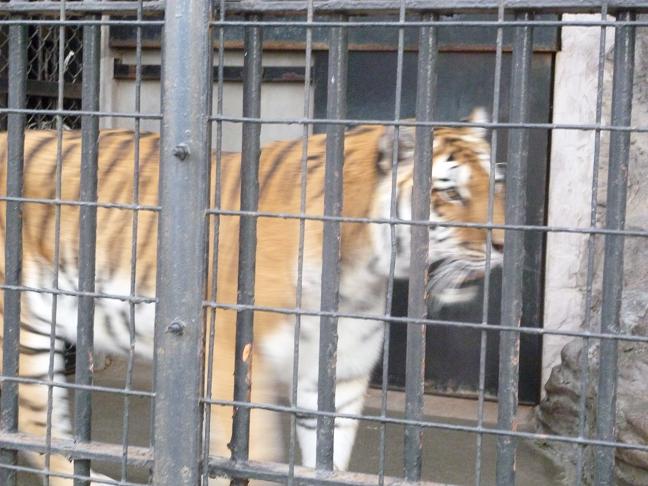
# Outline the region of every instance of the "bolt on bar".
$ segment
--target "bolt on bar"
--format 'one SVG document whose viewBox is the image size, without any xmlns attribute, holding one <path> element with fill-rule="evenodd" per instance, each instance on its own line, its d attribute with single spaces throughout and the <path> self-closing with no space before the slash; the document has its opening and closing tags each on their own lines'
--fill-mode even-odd
<svg viewBox="0 0 648 486">
<path fill-rule="evenodd" d="M 94 298 L 90 296 L 79 296 L 78 302 L 77 335 L 75 369 L 75 380 L 76 384 L 93 385 L 92 357 L 94 337 Z M 79 270 L 78 289 L 82 292 L 95 292 L 95 283 L 96 228 L 97 212 L 96 206 L 81 206 L 79 210 Z M 83 31 L 83 58 L 82 109 L 86 111 L 99 110 L 99 93 L 100 73 L 99 69 L 100 49 L 100 26 L 84 26 Z M 97 202 L 98 121 L 97 117 L 83 116 L 81 120 L 82 152 L 79 199 L 83 202 Z M 91 440 L 91 418 L 92 412 L 91 391 L 78 389 L 75 393 L 75 416 L 74 437 L 77 442 L 87 442 Z M 82 476 L 90 476 L 90 460 L 77 460 L 74 464 L 74 474 Z M 75 478 L 75 486 L 87 486 L 89 482 Z"/>
<path fill-rule="evenodd" d="M 210 0 L 169 0 L 166 5 L 162 77 L 162 131 L 160 161 L 160 210 L 158 231 L 157 298 L 155 333 L 155 369 L 154 452 L 153 484 L 192 486 L 199 484 L 202 423 L 200 398 L 203 384 L 203 323 L 202 300 L 205 288 L 206 223 L 205 212 L 208 205 L 210 146 L 208 119 L 211 84 L 212 48 L 209 33 L 211 10 Z M 180 158 L 178 148 L 183 143 L 188 156 Z"/>
<path fill-rule="evenodd" d="M 240 204 L 241 210 L 254 212 L 258 210 L 260 141 L 261 123 L 249 122 L 242 125 L 241 183 Z M 245 28 L 244 64 L 243 71 L 243 116 L 260 117 L 262 66 L 262 29 L 257 26 Z M 235 366 L 234 400 L 249 402 L 251 397 L 253 346 L 253 309 L 244 309 L 237 312 Z M 254 304 L 254 297 L 257 236 L 257 217 L 253 215 L 240 216 L 239 233 L 238 294 L 237 300 L 238 304 Z M 234 411 L 231 443 L 232 459 L 236 461 L 248 461 L 250 409 L 235 407 Z M 248 483 L 247 479 L 232 479 L 232 485 L 244 485 Z M 255 16 L 250 20 L 258 20 Z"/>
<path fill-rule="evenodd" d="M 426 325 L 414 324 L 407 324 L 406 355 L 406 394 L 405 417 L 410 420 L 420 420 L 423 415 L 423 404 Z M 436 94 L 437 69 L 437 29 L 433 27 L 421 27 L 419 31 L 419 44 L 416 107 L 416 121 L 432 121 Z M 408 318 L 427 318 L 426 290 L 428 277 L 426 264 L 429 250 L 429 230 L 427 226 L 411 226 L 409 291 L 408 296 Z M 416 127 L 416 138 L 412 198 L 412 220 L 430 220 L 430 207 L 432 167 L 432 130 L 427 127 Z M 404 467 L 406 480 L 419 481 L 421 477 L 422 457 L 422 428 L 408 425 L 405 429 Z M 433 18 L 433 14 L 423 14 L 422 19 L 428 20 Z"/>
<path fill-rule="evenodd" d="M 613 87 L 611 120 L 615 123 L 629 125 L 631 121 L 631 106 L 632 102 L 635 46 L 635 28 L 631 26 L 618 26 L 615 30 Z M 601 332 L 617 334 L 621 331 L 619 318 L 623 285 L 624 235 L 606 235 L 604 255 L 601 314 Z M 630 132 L 614 132 L 610 137 L 609 165 L 607 187 L 606 228 L 624 230 L 625 220 L 630 144 Z M 597 439 L 615 440 L 618 345 L 616 340 L 601 340 L 600 349 L 600 363 L 598 385 L 596 425 Z M 615 449 L 596 447 L 595 485 L 614 485 L 614 463 Z M 623 12 L 617 15 L 618 20 L 630 20 L 635 18 L 635 13 Z"/>
<path fill-rule="evenodd" d="M 23 26 L 9 26 L 8 91 L 8 108 L 24 108 L 26 104 L 27 46 L 27 28 Z M 4 289 L 4 307 L 2 376 L 17 377 L 19 369 L 21 291 Z M 5 285 L 21 285 L 22 259 L 22 203 L 15 201 L 6 201 L 5 263 Z M 7 181 L 6 194 L 10 196 L 21 197 L 23 192 L 23 171 L 25 114 L 8 114 L 7 127 L 8 152 L 7 157 Z M 4 433 L 18 431 L 18 383 L 3 381 L 0 397 L 0 430 Z M 0 485 L 15 486 L 16 482 L 15 470 L 0 468 Z M 4 449 L 0 454 L 0 464 L 16 465 L 17 451 Z"/>
<path fill-rule="evenodd" d="M 346 115 L 347 106 L 348 30 L 341 27 L 333 27 L 329 33 L 328 79 L 327 104 L 327 119 L 343 119 Z M 318 411 L 335 412 L 336 359 L 337 355 L 337 315 L 320 317 L 318 388 Z M 325 173 L 324 216 L 341 216 L 343 199 L 344 125 L 327 125 Z M 336 221 L 324 221 L 323 232 L 321 299 L 320 310 L 337 313 L 339 296 L 340 223 Z M 333 470 L 334 428 L 334 418 L 319 416 L 317 420 L 317 442 L 316 465 L 318 469 Z M 346 18 L 340 16 L 335 19 L 342 21 Z"/>
<path fill-rule="evenodd" d="M 525 233 L 505 230 L 501 309 L 501 325 L 512 328 L 519 328 L 522 316 L 522 299 L 523 271 L 525 254 L 524 243 Z M 525 220 L 526 206 L 527 164 L 529 146 L 529 133 L 527 129 L 510 129 L 507 152 L 506 195 L 505 219 L 507 224 L 523 224 Z M 498 401 L 498 429 L 503 430 L 515 430 L 514 420 L 518 404 L 519 356 L 520 337 L 518 332 L 502 331 L 500 335 Z M 529 26 L 515 27 L 511 66 L 510 111 L 509 116 L 511 122 L 526 122 L 529 117 L 529 98 L 533 29 Z M 497 440 L 496 480 L 498 485 L 502 486 L 515 484 L 515 461 L 517 441 L 512 436 L 502 435 Z M 527 21 L 533 17 L 530 13 L 522 12 L 515 15 L 516 20 Z"/>
</svg>

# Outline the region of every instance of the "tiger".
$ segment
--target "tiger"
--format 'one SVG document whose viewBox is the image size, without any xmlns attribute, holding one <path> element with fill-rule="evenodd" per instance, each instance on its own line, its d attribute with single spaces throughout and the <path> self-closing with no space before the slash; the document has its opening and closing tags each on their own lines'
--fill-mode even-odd
<svg viewBox="0 0 648 486">
<path fill-rule="evenodd" d="M 335 400 L 336 414 L 361 415 L 371 374 L 381 356 L 384 334 L 385 300 L 390 278 L 407 279 L 410 273 L 410 237 L 416 132 L 413 126 L 358 125 L 345 131 L 343 170 L 343 217 L 339 256 L 339 311 L 344 315 L 366 315 L 374 318 L 339 317 Z M 157 213 L 160 135 L 107 128 L 98 134 L 98 199 L 96 241 L 96 294 L 140 296 L 131 322 L 129 302 L 108 298 L 95 298 L 94 351 L 110 356 L 133 356 L 150 362 L 153 358 L 156 281 Z M 36 130 L 24 133 L 24 197 L 32 201 L 23 203 L 23 258 L 22 285 L 27 289 L 60 289 L 53 327 L 52 292 L 23 291 L 21 297 L 19 376 L 47 381 L 52 352 L 54 382 L 65 382 L 66 349 L 76 341 L 79 262 L 79 205 L 64 203 L 80 199 L 81 133 L 64 131 L 59 145 L 56 131 Z M 318 384 L 319 309 L 322 278 L 323 217 L 303 218 L 303 257 L 300 263 L 300 218 L 257 217 L 255 305 L 265 310 L 255 310 L 251 400 L 255 403 L 286 403 L 291 392 L 296 313 L 270 312 L 269 308 L 297 309 L 297 288 L 301 292 L 296 404 L 300 409 L 317 410 Z M 468 298 L 472 284 L 483 275 L 488 253 L 493 267 L 502 261 L 504 209 L 503 175 L 492 163 L 486 129 L 468 124 L 432 129 L 431 184 L 427 290 L 431 298 L 449 302 Z M 206 356 L 212 356 L 212 399 L 232 400 L 236 323 L 241 154 L 223 152 L 218 158 L 220 178 L 212 180 L 212 193 L 220 194 L 210 221 L 210 254 L 218 250 L 217 264 L 208 272 L 206 288 L 216 287 L 216 295 L 207 295 L 208 301 L 223 304 L 215 310 L 214 352 L 210 355 L 206 338 Z M 327 134 L 310 134 L 305 145 L 302 139 L 269 143 L 260 150 L 258 207 L 261 214 L 301 214 L 303 199 L 306 215 L 323 215 Z M 251 409 L 250 459 L 280 462 L 284 451 L 279 414 Z M 19 385 L 19 431 L 43 437 L 47 429 L 48 386 L 27 381 Z M 228 444 L 232 431 L 232 407 L 213 405 L 210 413 L 209 450 L 212 455 L 229 457 Z M 333 457 L 335 470 L 347 470 L 358 426 L 356 419 L 336 418 Z M 316 417 L 299 413 L 295 423 L 302 465 L 316 467 Z M 72 429 L 67 388 L 53 386 L 51 432 L 54 437 L 70 438 Z M 49 458 L 50 486 L 69 484 L 73 466 L 66 458 L 54 454 Z M 0 135 L 0 185 L 7 187 L 7 133 Z M 135 246 L 130 245 L 134 209 L 114 208 L 111 204 L 138 206 Z M 488 113 L 476 108 L 467 119 L 472 125 L 488 122 Z M 37 468 L 45 468 L 45 457 L 31 452 L 26 458 Z M 1 201 L 0 230 L 5 234 L 5 200 Z M 138 179 L 134 178 L 136 143 L 139 154 Z M 300 183 L 304 159 L 306 169 L 304 195 Z M 477 223 L 445 227 L 444 222 Z M 63 202 L 57 206 L 43 203 L 58 198 Z M 4 258 L 0 258 L 0 271 L 4 282 Z M 57 176 L 62 180 L 59 196 L 56 189 Z M 0 313 L 4 313 L 4 300 L 0 295 Z M 491 224 L 490 233 L 478 225 Z M 57 152 L 62 162 L 57 175 Z M 59 251 L 55 243 L 59 224 Z M 130 286 L 134 262 L 134 289 Z M 206 332 L 209 336 L 209 319 L 205 318 Z M 97 481 L 105 476 L 92 472 Z"/>
</svg>

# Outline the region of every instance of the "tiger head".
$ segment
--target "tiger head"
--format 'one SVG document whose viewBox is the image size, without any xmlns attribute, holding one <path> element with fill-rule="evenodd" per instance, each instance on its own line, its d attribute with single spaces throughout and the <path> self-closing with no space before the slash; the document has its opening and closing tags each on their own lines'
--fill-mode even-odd
<svg viewBox="0 0 648 486">
<path fill-rule="evenodd" d="M 474 296 L 477 282 L 484 277 L 487 257 L 487 230 L 470 224 L 482 225 L 489 223 L 489 193 L 493 193 L 490 223 L 497 225 L 504 224 L 504 176 L 495 163 L 494 186 L 490 191 L 491 169 L 490 145 L 486 139 L 487 129 L 476 127 L 459 127 L 455 128 L 435 128 L 433 132 L 430 221 L 442 224 L 429 226 L 428 273 L 428 295 L 436 305 L 440 305 L 469 300 Z M 400 127 L 398 136 L 397 215 L 400 219 L 411 219 L 411 199 L 413 184 L 413 169 L 416 129 L 412 127 Z M 385 173 L 385 179 L 389 178 L 393 157 L 394 128 L 386 129 L 381 142 L 381 165 Z M 397 246 L 406 247 L 406 258 L 396 258 L 395 277 L 406 277 L 409 273 L 409 230 L 398 234 Z M 503 229 L 493 229 L 491 235 L 490 263 L 493 268 L 501 264 L 504 235 Z M 476 108 L 466 120 L 473 123 L 488 123 L 488 115 L 484 109 Z M 442 223 L 470 223 L 465 226 L 446 226 Z M 391 181 L 387 185 L 391 189 Z"/>
</svg>

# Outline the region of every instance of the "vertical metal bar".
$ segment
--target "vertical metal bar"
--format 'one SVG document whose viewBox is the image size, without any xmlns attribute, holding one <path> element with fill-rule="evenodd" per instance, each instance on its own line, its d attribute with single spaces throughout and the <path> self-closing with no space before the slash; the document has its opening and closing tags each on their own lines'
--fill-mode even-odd
<svg viewBox="0 0 648 486">
<path fill-rule="evenodd" d="M 63 109 L 64 96 L 65 36 L 65 25 L 60 25 L 57 32 L 58 51 L 57 68 L 57 97 L 56 106 L 59 111 Z M 54 180 L 55 190 L 55 198 L 60 200 L 62 192 L 63 146 L 63 116 L 58 113 L 55 117 L 57 141 L 56 146 L 56 163 Z M 52 266 L 52 274 L 51 287 L 55 290 L 59 289 L 60 238 L 61 216 L 61 207 L 57 204 L 54 208 L 54 250 Z M 58 302 L 58 296 L 54 293 L 52 299 L 50 325 L 50 336 L 47 377 L 50 382 L 54 382 L 55 370 L 55 356 Z M 49 384 L 47 394 L 46 435 L 45 439 L 47 448 L 45 456 L 45 470 L 49 472 L 51 461 L 51 446 L 53 422 L 54 386 Z M 59 20 L 66 20 L 66 0 L 61 0 L 59 7 Z M 50 486 L 50 477 L 46 475 L 44 481 L 44 486 Z"/>
<path fill-rule="evenodd" d="M 388 318 L 391 314 L 393 303 L 394 277 L 395 271 L 397 238 L 396 237 L 396 227 L 393 223 L 389 226 L 391 252 L 389 266 L 389 272 L 385 302 L 385 311 L 384 334 L 382 364 L 381 397 L 381 409 L 380 413 L 382 418 L 387 418 L 387 407 L 389 376 L 389 361 L 391 334 L 391 326 Z M 401 114 L 405 32 L 404 28 L 398 28 L 395 95 L 394 100 L 394 120 L 400 120 Z M 397 188 L 400 127 L 395 125 L 392 143 L 390 206 L 390 219 L 396 218 L 398 214 L 397 207 Z M 380 423 L 379 461 L 378 486 L 383 486 L 385 479 L 386 447 L 386 423 Z M 406 22 L 406 11 L 405 0 L 401 0 L 399 10 L 399 22 Z"/>
<path fill-rule="evenodd" d="M 94 334 L 94 297 L 79 297 L 78 306 L 77 335 L 77 348 L 75 370 L 75 383 L 85 385 L 91 385 L 93 381 L 92 358 Z M 83 60 L 82 107 L 83 111 L 97 111 L 99 107 L 99 96 L 100 26 L 83 26 Z M 98 119 L 96 116 L 83 116 L 81 121 L 82 125 L 82 152 L 79 199 L 83 202 L 97 202 Z M 96 206 L 81 206 L 79 225 L 79 274 L 78 287 L 81 292 L 94 292 L 95 288 L 96 218 Z M 77 442 L 87 442 L 91 440 L 91 417 L 92 413 L 91 390 L 77 390 L 75 392 L 75 416 L 74 437 Z M 75 475 L 90 476 L 90 460 L 76 460 L 74 464 Z M 74 479 L 75 486 L 89 486 L 89 481 Z"/>
<path fill-rule="evenodd" d="M 128 322 L 129 334 L 129 342 L 126 379 L 124 389 L 131 390 L 133 379 L 136 338 L 136 304 L 130 301 Z M 130 296 L 135 296 L 137 291 L 137 270 L 139 214 L 138 210 L 134 210 L 132 216 L 131 237 L 130 274 Z M 141 120 L 137 116 L 134 120 L 134 144 L 133 155 L 134 165 L 132 203 L 138 205 L 140 201 L 139 193 L 140 177 L 140 156 Z M 135 74 L 135 94 L 134 107 L 136 114 L 141 112 L 142 59 L 142 26 L 137 24 L 136 33 Z M 125 395 L 123 401 L 124 413 L 122 425 L 122 453 L 121 476 L 122 481 L 126 481 L 128 477 L 128 440 L 130 429 L 130 395 Z M 138 0 L 137 17 L 138 22 L 143 20 L 143 0 Z M 105 30 L 103 35 L 109 35 L 109 30 Z"/>
<path fill-rule="evenodd" d="M 583 348 L 579 362 L 581 373 L 580 394 L 579 399 L 578 436 L 582 438 L 586 437 L 588 425 L 588 415 L 587 404 L 591 377 L 589 368 L 591 339 L 586 337 L 583 341 Z M 589 332 L 593 331 L 592 320 L 592 290 L 595 270 L 594 266 L 596 235 L 589 234 L 587 244 L 587 271 L 584 310 L 584 330 Z M 597 128 L 594 133 L 594 149 L 592 165 L 592 191 L 590 201 L 590 225 L 593 229 L 597 224 L 598 215 L 599 173 L 600 164 L 601 130 Z M 607 27 L 602 25 L 600 29 L 597 78 L 596 113 L 595 123 L 600 126 L 602 118 L 604 79 L 606 49 Z M 574 483 L 579 486 L 583 483 L 584 464 L 586 445 L 576 445 L 576 469 Z M 608 7 L 607 2 L 603 2 L 601 9 L 601 20 L 606 21 L 608 13 Z"/>
<path fill-rule="evenodd" d="M 346 115 L 348 44 L 347 29 L 342 27 L 332 27 L 329 32 L 327 111 L 327 119 L 343 119 Z M 322 316 L 320 320 L 318 386 L 318 411 L 335 412 L 335 396 L 337 345 L 337 316 Z M 344 126 L 339 124 L 327 126 L 325 174 L 324 216 L 341 216 L 343 199 Z M 336 221 L 324 221 L 323 226 L 321 297 L 320 309 L 324 312 L 337 312 L 339 295 L 340 224 Z M 334 442 L 334 417 L 317 416 L 317 442 L 316 465 L 318 469 L 333 470 Z M 337 16 L 334 20 L 345 21 L 345 16 Z"/>
<path fill-rule="evenodd" d="M 631 122 L 631 108 L 633 89 L 635 42 L 635 27 L 630 25 L 615 27 L 614 63 L 611 123 L 616 126 L 629 126 Z M 624 230 L 625 220 L 630 143 L 631 135 L 630 131 L 613 131 L 610 135 L 610 150 L 607 188 L 606 229 Z M 605 240 L 601 321 L 601 333 L 619 334 L 620 329 L 619 318 L 623 285 L 624 241 L 623 235 L 606 235 Z M 615 440 L 618 341 L 610 339 L 603 339 L 600 345 L 600 361 L 598 387 L 596 428 L 598 439 L 611 441 Z M 614 485 L 614 461 L 615 449 L 607 447 L 595 447 L 595 485 Z M 635 19 L 634 12 L 617 12 L 617 20 L 630 21 Z"/>
<path fill-rule="evenodd" d="M 11 25 L 9 29 L 9 55 L 8 108 L 25 108 L 26 99 L 27 49 L 27 27 Z M 2 375 L 6 377 L 14 377 L 18 375 L 20 330 L 21 298 L 20 292 L 15 290 L 4 290 L 4 306 Z M 6 195 L 10 197 L 21 197 L 23 192 L 23 171 L 25 114 L 10 113 L 7 120 L 8 140 Z M 5 268 L 5 285 L 20 285 L 22 266 L 22 204 L 18 202 L 6 201 Z M 18 384 L 10 381 L 4 381 L 0 398 L 0 429 L 4 432 L 16 432 L 18 427 Z M 0 484 L 10 486 L 16 485 L 15 470 L 0 469 Z M 0 464 L 16 465 L 17 451 L 4 449 L 0 453 Z"/>
<path fill-rule="evenodd" d="M 506 212 L 505 219 L 507 224 L 518 225 L 525 223 L 526 211 L 526 198 L 527 162 L 529 147 L 529 133 L 527 129 L 516 128 L 509 131 L 507 162 Z M 507 230 L 505 234 L 501 314 L 501 325 L 513 328 L 519 328 L 522 315 L 522 275 L 525 253 L 523 232 Z M 499 363 L 498 408 L 498 428 L 502 430 L 515 430 L 514 419 L 517 412 L 518 400 L 519 358 L 519 333 L 512 331 L 502 331 L 500 335 Z M 532 52 L 532 26 L 515 27 L 511 67 L 510 110 L 509 119 L 511 123 L 523 123 L 528 121 L 530 77 Z M 497 484 L 501 486 L 515 484 L 515 460 L 517 443 L 512 436 L 498 436 L 497 445 L 496 478 Z M 528 21 L 533 18 L 530 13 L 521 12 L 515 15 L 515 20 Z"/>
<path fill-rule="evenodd" d="M 212 186 L 214 191 L 213 208 L 221 209 L 222 187 L 222 156 L 223 124 L 222 120 L 217 120 L 216 125 L 214 181 Z M 209 318 L 209 332 L 207 344 L 208 348 L 206 365 L 205 396 L 207 400 L 211 400 L 212 394 L 216 329 L 216 316 L 217 310 L 214 306 L 211 310 Z M 210 225 L 213 225 L 211 269 L 211 280 L 209 292 L 210 300 L 216 301 L 218 289 L 218 274 L 220 227 L 221 220 L 219 215 L 214 215 L 213 220 L 210 220 Z M 225 30 L 222 26 L 218 28 L 217 86 L 216 111 L 217 115 L 223 115 L 224 69 L 224 42 Z M 203 460 L 203 464 L 208 464 L 210 449 L 211 417 L 212 406 L 206 402 L 204 411 Z M 219 17 L 220 22 L 225 20 L 225 0 L 220 0 L 218 5 Z M 207 485 L 209 481 L 209 468 L 203 467 L 203 484 Z M 212 30 L 209 35 L 211 39 L 215 37 Z"/>
<path fill-rule="evenodd" d="M 298 312 L 295 316 L 295 327 L 293 337 L 293 353 L 292 374 L 290 396 L 290 407 L 296 408 L 298 403 L 299 364 L 300 354 L 301 316 Z M 305 34 L 305 59 L 304 98 L 303 113 L 305 118 L 312 117 L 311 98 L 312 34 L 312 28 L 307 27 Z M 304 124 L 302 128 L 302 151 L 300 167 L 300 215 L 305 215 L 307 200 L 308 150 L 309 125 Z M 305 236 L 305 227 L 306 221 L 302 217 L 299 221 L 299 236 L 297 266 L 296 294 L 295 305 L 297 309 L 301 309 L 302 305 Z M 290 416 L 290 428 L 288 458 L 288 471 L 287 486 L 293 486 L 295 482 L 295 460 L 297 444 L 297 416 L 293 412 Z M 313 21 L 314 13 L 313 0 L 308 0 L 307 5 L 306 21 L 309 23 Z"/>
<path fill-rule="evenodd" d="M 160 206 L 158 238 L 155 380 L 154 453 L 153 483 L 193 486 L 199 483 L 202 428 L 200 398 L 204 381 L 203 370 L 203 320 L 202 303 L 205 288 L 206 222 L 205 213 L 208 203 L 210 148 L 208 119 L 212 69 L 211 65 L 212 47 L 209 32 L 211 5 L 209 0 L 169 0 L 166 4 L 163 46 L 164 60 L 162 68 L 162 132 L 160 162 Z"/>
<path fill-rule="evenodd" d="M 406 379 L 405 388 L 406 394 L 405 417 L 410 420 L 421 420 L 423 415 L 423 402 L 425 359 L 425 347 L 426 325 L 411 323 L 407 325 L 406 354 Z M 437 31 L 436 27 L 426 26 L 420 28 L 419 33 L 416 108 L 416 118 L 418 122 L 432 121 L 436 95 Z M 408 318 L 427 318 L 426 286 L 428 277 L 426 264 L 429 248 L 429 227 L 420 225 L 411 226 L 409 290 L 408 295 Z M 431 188 L 433 134 L 429 127 L 416 127 L 416 136 L 412 198 L 412 219 L 419 221 L 429 220 Z M 406 426 L 404 442 L 404 466 L 405 478 L 409 481 L 417 481 L 421 479 L 422 457 L 422 428 L 415 426 Z M 422 14 L 422 20 L 436 20 L 438 16 L 430 14 Z"/>
<path fill-rule="evenodd" d="M 260 26 L 250 26 L 245 28 L 244 62 L 243 73 L 243 117 L 259 118 L 262 71 L 262 31 Z M 258 179 L 261 123 L 256 122 L 245 122 L 242 128 L 241 180 L 240 207 L 242 211 L 258 211 L 259 183 Z M 254 310 L 246 309 L 237 312 L 236 330 L 234 401 L 250 401 L 251 385 Z M 237 303 L 241 305 L 254 305 L 254 294 L 257 236 L 257 217 L 250 215 L 240 217 L 239 238 L 238 289 Z M 249 445 L 249 430 L 250 408 L 234 407 L 231 448 L 233 460 L 244 461 L 248 459 Z M 246 479 L 236 479 L 231 484 L 248 484 Z M 250 16 L 249 20 L 260 20 L 259 16 Z"/>
<path fill-rule="evenodd" d="M 496 37 L 495 70 L 494 74 L 493 87 L 492 121 L 497 123 L 500 118 L 501 84 L 502 68 L 503 34 L 503 28 L 498 26 Z M 485 328 L 480 334 L 480 344 L 478 390 L 478 410 L 477 424 L 479 428 L 483 428 L 484 416 L 487 346 L 488 335 Z M 490 229 L 487 233 L 486 248 L 486 257 L 482 306 L 482 326 L 488 326 L 490 291 L 491 269 L 492 232 Z M 492 224 L 495 189 L 496 158 L 498 149 L 497 140 L 498 131 L 495 127 L 491 133 L 490 169 L 488 203 L 488 224 Z M 475 474 L 475 486 L 480 486 L 482 479 L 483 434 L 479 432 L 476 436 Z M 498 21 L 504 21 L 504 2 L 500 0 L 498 8 Z"/>
</svg>

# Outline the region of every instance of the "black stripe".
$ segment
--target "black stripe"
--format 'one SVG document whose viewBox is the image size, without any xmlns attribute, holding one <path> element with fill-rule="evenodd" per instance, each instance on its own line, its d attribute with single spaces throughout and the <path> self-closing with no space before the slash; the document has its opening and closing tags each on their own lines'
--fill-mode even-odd
<svg viewBox="0 0 648 486">
<path fill-rule="evenodd" d="M 108 251 L 112 252 L 111 260 L 118 263 L 125 246 L 119 243 L 124 237 L 124 231 L 128 221 L 121 210 L 113 209 L 106 209 L 102 211 L 108 211 L 105 217 L 97 220 L 97 229 L 105 227 L 113 232 L 113 236 L 109 241 Z M 102 172 L 99 183 L 103 184 L 109 181 L 115 167 L 119 162 L 123 161 L 125 156 L 129 151 L 134 150 L 133 135 L 122 142 L 115 151 L 109 164 Z M 118 202 L 118 196 L 123 192 L 126 185 L 117 180 L 108 202 Z M 118 265 L 109 266 L 108 277 L 113 278 Z M 119 217 L 119 221 L 115 223 L 111 221 Z"/>
<path fill-rule="evenodd" d="M 282 148 L 272 162 L 271 168 L 267 171 L 263 180 L 260 185 L 260 192 L 259 190 L 260 197 L 263 197 L 265 189 L 267 188 L 272 178 L 287 155 L 290 152 L 295 149 L 297 145 L 302 141 L 300 140 L 294 140 L 296 141 L 289 142 Z"/>
<path fill-rule="evenodd" d="M 238 158 L 239 164 L 238 170 L 234 170 L 234 182 L 231 187 L 232 191 L 229 198 L 229 204 L 226 208 L 233 209 L 241 206 L 237 203 L 240 197 L 240 181 L 242 166 L 242 161 L 241 154 L 238 154 Z M 223 163 L 223 157 L 221 163 L 221 178 L 224 168 Z M 230 171 L 233 169 L 229 166 Z"/>
<path fill-rule="evenodd" d="M 51 212 L 52 214 L 54 206 L 48 206 L 46 210 L 44 210 L 44 215 L 37 228 L 42 228 L 43 233 L 48 226 L 47 222 L 54 222 Z M 56 156 L 49 176 L 54 182 L 53 186 L 47 195 L 47 199 L 53 199 L 56 195 L 56 170 L 57 166 Z M 68 145 L 61 155 L 61 176 L 63 169 L 63 164 L 65 160 L 73 150 L 80 147 L 80 143 L 75 143 Z M 65 143 L 65 137 L 63 137 L 63 143 Z M 41 244 L 43 243 L 41 237 Z"/>
<path fill-rule="evenodd" d="M 351 129 L 350 129 L 346 132 L 347 136 L 352 136 L 359 135 L 371 132 L 371 131 L 375 130 L 375 127 L 371 125 L 360 125 Z"/>
<path fill-rule="evenodd" d="M 101 181 L 105 177 L 111 173 L 116 165 L 121 159 L 123 155 L 127 152 L 129 147 L 133 145 L 133 140 L 132 136 L 123 140 L 119 147 L 115 150 L 115 154 L 112 159 L 106 167 L 99 174 L 98 179 Z M 105 140 L 107 136 L 103 135 L 98 142 L 98 150 L 104 150 L 105 146 L 101 146 L 100 142 Z M 123 189 L 120 185 L 119 190 Z"/>
<path fill-rule="evenodd" d="M 28 356 L 33 356 L 39 354 L 49 354 L 51 350 L 54 354 L 62 354 L 63 350 L 54 349 L 52 351 L 49 347 L 43 348 L 28 347 L 21 344 L 19 353 Z"/>
<path fill-rule="evenodd" d="M 22 329 L 34 334 L 50 338 L 52 334 L 49 332 L 45 332 L 36 328 L 28 323 L 22 322 L 21 327 Z M 51 321 L 43 318 L 39 316 L 33 316 L 38 320 L 43 323 L 51 325 Z M 54 339 L 57 341 L 63 341 L 65 340 L 61 337 L 55 334 Z"/>
</svg>

